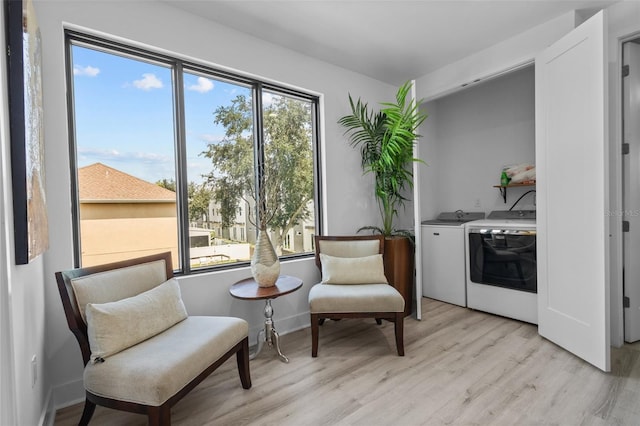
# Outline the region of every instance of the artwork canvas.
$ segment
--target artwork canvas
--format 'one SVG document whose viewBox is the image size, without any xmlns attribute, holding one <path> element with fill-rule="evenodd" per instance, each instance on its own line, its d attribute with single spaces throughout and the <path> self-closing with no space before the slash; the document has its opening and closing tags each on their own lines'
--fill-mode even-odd
<svg viewBox="0 0 640 426">
<path fill-rule="evenodd" d="M 14 219 L 15 260 L 17 264 L 27 264 L 48 249 L 48 221 L 46 208 L 44 155 L 41 56 L 41 39 L 33 5 L 31 0 L 9 0 L 5 2 L 8 33 L 9 97 L 11 148 L 12 188 Z"/>
</svg>

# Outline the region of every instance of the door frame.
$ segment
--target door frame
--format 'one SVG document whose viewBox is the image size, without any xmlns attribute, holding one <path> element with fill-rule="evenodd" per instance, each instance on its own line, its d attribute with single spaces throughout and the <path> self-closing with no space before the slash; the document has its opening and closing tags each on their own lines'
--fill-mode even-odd
<svg viewBox="0 0 640 426">
<path fill-rule="evenodd" d="M 421 305 L 422 297 L 422 244 L 420 236 L 421 224 L 419 219 L 421 216 L 421 209 L 419 196 L 420 192 L 420 177 L 419 163 L 414 161 L 412 165 L 412 172 L 414 177 L 413 181 L 414 239 L 414 274 L 414 288 L 416 311 L 416 320 L 422 320 L 422 309 Z M 416 91 L 416 79 L 411 80 L 411 98 L 413 102 L 418 102 Z M 419 153 L 419 148 L 418 143 L 414 143 L 413 148 L 413 158 L 420 158 Z"/>
<path fill-rule="evenodd" d="M 623 141 L 623 88 L 621 71 L 623 60 L 623 43 L 640 38 L 640 24 L 635 28 L 624 28 L 614 33 L 610 31 L 609 38 L 609 52 L 615 56 L 609 58 L 609 65 L 611 70 L 609 81 L 610 87 L 609 98 L 610 117 L 612 113 L 615 120 L 610 120 L 610 165 L 611 169 L 610 178 L 611 209 L 619 212 L 623 212 L 623 173 L 621 149 Z M 611 346 L 620 347 L 624 345 L 624 314 L 623 299 L 624 295 L 623 282 L 624 258 L 624 237 L 622 233 L 622 222 L 624 218 L 621 214 L 612 214 L 610 218 L 611 239 L 610 266 L 610 288 L 611 306 L 610 310 Z"/>
</svg>

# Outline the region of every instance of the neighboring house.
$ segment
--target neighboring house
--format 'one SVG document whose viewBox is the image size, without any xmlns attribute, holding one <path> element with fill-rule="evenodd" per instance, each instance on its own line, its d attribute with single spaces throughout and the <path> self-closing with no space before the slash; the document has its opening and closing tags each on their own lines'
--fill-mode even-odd
<svg viewBox="0 0 640 426">
<path fill-rule="evenodd" d="M 249 221 L 248 212 L 255 208 L 253 201 L 248 196 L 249 202 L 240 201 L 237 208 L 233 226 L 223 229 L 221 225 L 222 220 L 220 204 L 212 200 L 209 205 L 209 214 L 210 222 L 202 226 L 214 230 L 216 238 L 227 239 L 237 242 L 255 244 L 256 236 L 255 226 Z M 315 221 L 313 199 L 308 202 L 307 208 L 311 215 L 296 225 L 283 237 L 282 247 L 283 254 L 314 252 Z M 270 234 L 271 240 L 275 243 L 276 234 Z"/>
<path fill-rule="evenodd" d="M 220 203 L 212 199 L 209 204 L 209 214 L 210 222 L 205 226 L 214 230 L 216 238 L 225 239 L 241 242 L 255 243 L 255 228 L 248 220 L 248 212 L 251 207 L 244 200 L 240 200 L 237 207 L 235 218 L 231 227 L 226 228 L 222 228 L 222 215 Z"/>
<path fill-rule="evenodd" d="M 313 200 L 310 200 L 307 207 L 311 214 L 309 218 L 303 220 L 292 228 L 284 237 L 283 246 L 283 250 L 293 253 L 306 252 L 313 252 L 315 249 L 315 244 L 314 239 L 316 232 L 313 204 Z"/>
<path fill-rule="evenodd" d="M 80 208 L 80 231 L 82 266 L 90 266 L 167 251 L 171 251 L 174 265 L 180 265 L 178 249 L 176 194 L 172 191 L 100 163 L 96 163 L 78 169 L 78 177 Z M 214 243 L 211 238 L 211 230 L 200 227 L 189 227 L 192 266 L 198 267 L 231 260 L 248 260 L 250 256 L 249 244 Z M 234 241 L 245 241 L 243 227 L 237 226 L 231 228 Z M 241 220 L 239 213 L 245 209 L 239 209 L 238 221 Z"/>
<path fill-rule="evenodd" d="M 100 163 L 96 163 L 78 169 L 78 179 L 80 206 L 81 251 L 83 267 L 171 250 L 174 264 L 179 264 L 177 234 L 176 193 Z"/>
</svg>

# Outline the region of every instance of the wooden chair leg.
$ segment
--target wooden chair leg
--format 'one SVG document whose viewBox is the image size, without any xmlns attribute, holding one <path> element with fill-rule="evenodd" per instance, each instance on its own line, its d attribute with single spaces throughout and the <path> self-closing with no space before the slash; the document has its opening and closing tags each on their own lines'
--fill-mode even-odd
<svg viewBox="0 0 640 426">
<path fill-rule="evenodd" d="M 237 363 L 240 378 L 242 385 L 243 389 L 250 389 L 252 385 L 250 376 L 249 357 L 249 349 L 248 336 L 243 340 L 241 349 L 236 353 Z"/>
<path fill-rule="evenodd" d="M 79 426 L 85 426 L 89 424 L 89 422 L 93 415 L 96 407 L 96 404 L 90 401 L 88 400 L 90 399 L 85 399 L 85 403 L 83 411 L 82 416 L 79 422 Z"/>
<path fill-rule="evenodd" d="M 148 426 L 171 426 L 171 417 L 170 406 L 166 403 L 162 405 L 157 407 L 149 407 L 148 414 Z"/>
<path fill-rule="evenodd" d="M 318 314 L 311 313 L 310 316 L 311 327 L 312 341 L 312 357 L 317 357 L 318 347 L 319 321 L 320 319 Z"/>
<path fill-rule="evenodd" d="M 395 332 L 397 351 L 399 356 L 404 356 L 403 328 L 404 316 L 404 312 L 397 312 L 395 319 Z"/>
</svg>

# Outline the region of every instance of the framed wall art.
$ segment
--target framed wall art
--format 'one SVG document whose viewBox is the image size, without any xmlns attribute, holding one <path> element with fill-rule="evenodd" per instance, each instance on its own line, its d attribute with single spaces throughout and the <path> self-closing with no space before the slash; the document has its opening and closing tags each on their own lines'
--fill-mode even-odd
<svg viewBox="0 0 640 426">
<path fill-rule="evenodd" d="M 15 252 L 15 264 L 27 264 L 48 249 L 48 221 L 46 208 L 44 154 L 41 58 L 41 39 L 33 5 L 31 0 L 5 0 L 5 13 L 8 38 L 7 54 L 9 89 L 9 112 L 10 136 Z"/>
</svg>

